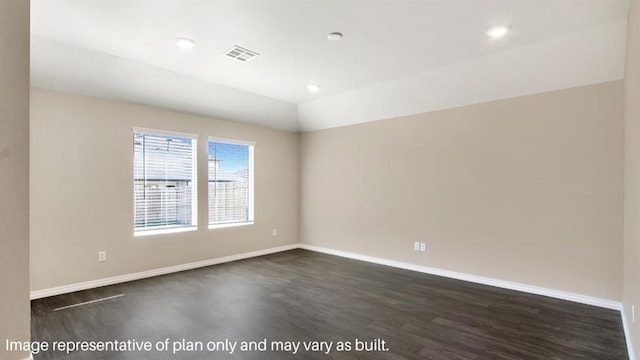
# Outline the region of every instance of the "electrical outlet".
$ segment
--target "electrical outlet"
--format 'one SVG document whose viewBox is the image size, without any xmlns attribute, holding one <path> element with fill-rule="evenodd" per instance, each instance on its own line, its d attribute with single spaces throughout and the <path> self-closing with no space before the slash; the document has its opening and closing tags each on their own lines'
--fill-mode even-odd
<svg viewBox="0 0 640 360">
<path fill-rule="evenodd" d="M 272 236 L 275 236 L 273 237 L 277 236 L 277 229 L 273 228 L 275 229 L 272 229 Z"/>
<path fill-rule="evenodd" d="M 107 260 L 107 255 L 106 251 L 99 251 L 98 254 L 98 260 L 99 262 L 103 262 Z"/>
<path fill-rule="evenodd" d="M 632 311 L 632 323 L 634 323 L 635 325 L 636 320 L 635 305 L 632 305 L 631 309 Z"/>
<path fill-rule="evenodd" d="M 420 251 L 425 252 L 426 250 L 426 243 L 420 243 Z"/>
<path fill-rule="evenodd" d="M 418 242 L 414 242 L 414 249 L 415 251 L 419 251 L 420 249 L 420 243 Z"/>
</svg>

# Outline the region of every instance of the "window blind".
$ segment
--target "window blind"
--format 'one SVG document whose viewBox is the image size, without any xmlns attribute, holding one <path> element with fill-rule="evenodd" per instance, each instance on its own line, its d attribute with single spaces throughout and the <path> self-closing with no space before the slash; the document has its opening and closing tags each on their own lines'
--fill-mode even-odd
<svg viewBox="0 0 640 360">
<path fill-rule="evenodd" d="M 195 227 L 197 222 L 196 191 L 196 137 L 183 134 L 134 130 L 134 196 L 135 200 L 134 223 L 134 232 L 139 233 L 152 230 L 170 230 L 184 228 Z"/>
<path fill-rule="evenodd" d="M 253 221 L 253 161 L 254 148 L 253 144 L 214 139 L 210 139 L 208 145 L 208 216 L 209 224 L 213 226 L 230 224 L 247 223 Z"/>
</svg>

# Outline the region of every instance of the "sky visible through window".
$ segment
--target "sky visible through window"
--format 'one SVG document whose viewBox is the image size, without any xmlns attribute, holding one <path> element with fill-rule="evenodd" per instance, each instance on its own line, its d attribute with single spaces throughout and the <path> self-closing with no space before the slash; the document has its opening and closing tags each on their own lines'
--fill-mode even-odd
<svg viewBox="0 0 640 360">
<path fill-rule="evenodd" d="M 220 170 L 230 173 L 248 169 L 249 158 L 248 147 L 244 145 L 210 141 L 208 144 L 208 153 L 210 158 L 215 157 L 219 161 L 218 166 Z M 171 145 L 183 143 L 191 146 L 192 139 L 172 136 L 153 134 L 154 141 L 148 149 L 152 151 L 158 151 L 171 149 Z M 135 145 L 139 146 L 144 144 L 144 136 L 149 136 L 149 134 L 139 133 L 135 133 Z M 162 140 L 167 141 L 161 143 Z"/>
<path fill-rule="evenodd" d="M 219 160 L 218 166 L 220 170 L 231 173 L 248 169 L 249 155 L 248 150 L 248 146 L 235 144 L 216 142 L 212 141 L 208 143 L 208 153 L 210 158 L 213 157 Z"/>
<path fill-rule="evenodd" d="M 172 149 L 171 145 L 179 145 L 186 144 L 189 146 L 193 146 L 193 139 L 173 136 L 155 134 L 151 134 L 136 132 L 134 135 L 134 146 L 142 146 L 144 145 L 148 147 L 147 150 L 164 151 L 169 151 Z M 145 144 L 145 140 L 150 142 Z"/>
<path fill-rule="evenodd" d="M 179 180 L 192 180 L 193 174 L 193 155 L 196 139 L 166 135 L 136 132 L 134 143 L 134 155 L 135 179 L 158 180 L 162 179 Z"/>
<path fill-rule="evenodd" d="M 248 167 L 248 147 L 245 145 L 234 144 L 210 141 L 208 144 L 208 153 L 210 157 L 215 157 L 220 161 L 219 166 L 221 170 L 232 172 L 249 168 Z M 161 148 L 158 144 L 152 149 L 157 151 L 162 150 L 168 150 L 163 147 L 166 146 L 170 148 L 171 142 L 176 141 L 191 145 L 192 139 L 173 136 L 169 136 L 153 134 L 153 136 L 156 140 L 161 139 L 166 140 L 166 145 L 163 143 Z M 148 136 L 148 134 L 140 133 L 136 133 L 136 140 L 135 145 L 143 145 L 143 136 Z"/>
</svg>

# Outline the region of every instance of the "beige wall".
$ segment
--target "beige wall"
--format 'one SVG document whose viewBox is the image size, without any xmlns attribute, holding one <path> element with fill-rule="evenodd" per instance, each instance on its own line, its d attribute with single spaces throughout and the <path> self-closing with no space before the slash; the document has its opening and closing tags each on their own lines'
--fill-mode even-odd
<svg viewBox="0 0 640 360">
<path fill-rule="evenodd" d="M 167 110 L 41 90 L 32 88 L 31 111 L 31 290 L 37 290 L 186 263 L 284 245 L 298 242 L 298 134 L 172 112 Z M 198 153 L 199 231 L 185 233 L 139 237 L 133 237 L 132 127 L 139 127 L 199 134 Z M 213 230 L 207 230 L 207 169 L 206 140 L 208 136 L 255 141 L 255 225 Z M 97 263 L 97 253 L 100 249 L 108 251 L 108 261 Z M 278 228 L 278 237 L 272 237 L 272 228 Z"/>
<path fill-rule="evenodd" d="M 633 325 L 631 306 L 640 306 L 640 268 L 638 264 L 640 260 L 640 4 L 637 0 L 633 0 L 630 7 L 628 23 L 626 68 L 625 77 L 625 179 L 624 246 L 624 296 L 623 300 L 627 319 L 635 349 L 635 353 L 640 355 L 640 337 L 639 320 Z M 635 310 L 640 312 L 640 307 Z"/>
<path fill-rule="evenodd" d="M 5 352 L 5 339 L 27 342 L 30 338 L 29 268 L 29 70 L 29 1 L 19 0 L 2 0 L 0 4 L 0 69 L 0 360 L 24 359 L 29 354 Z"/>
<path fill-rule="evenodd" d="M 623 143 L 623 83 L 618 81 L 590 86 L 351 126 L 307 133 L 301 136 L 301 238 L 304 243 L 378 257 L 620 301 L 622 294 Z M 428 252 L 422 253 L 413 250 L 414 241 L 427 242 Z"/>
</svg>

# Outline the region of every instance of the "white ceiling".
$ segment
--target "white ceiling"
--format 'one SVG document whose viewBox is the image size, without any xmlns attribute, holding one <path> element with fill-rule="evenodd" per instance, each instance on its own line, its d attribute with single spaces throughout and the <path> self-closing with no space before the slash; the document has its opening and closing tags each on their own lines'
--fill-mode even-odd
<svg viewBox="0 0 640 360">
<path fill-rule="evenodd" d="M 621 78 L 624 65 L 624 21 L 627 15 L 628 0 L 219 0 L 32 0 L 32 82 L 36 86 L 90 95 L 138 102 L 293 131 L 318 129 L 377 119 Z M 221 55 L 235 44 L 261 53 L 256 59 L 243 64 Z M 491 40 L 484 34 L 488 27 L 507 23 L 514 29 L 504 40 Z M 198 45 L 190 50 L 177 49 L 172 40 L 179 36 L 191 37 Z M 402 88 L 403 82 L 421 83 L 444 74 L 451 75 L 432 84 Z M 344 40 L 330 43 L 325 36 L 332 31 L 343 32 Z M 438 91 L 451 77 L 456 78 L 444 95 Z M 321 90 L 313 95 L 305 88 L 310 84 L 320 84 Z M 475 84 L 468 97 L 459 93 L 471 90 L 464 84 Z M 518 80 L 506 90 L 503 84 Z M 501 81 L 492 81 L 494 72 Z M 586 59 L 570 55 L 590 55 Z M 531 66 L 539 66 L 532 74 Z"/>
</svg>

